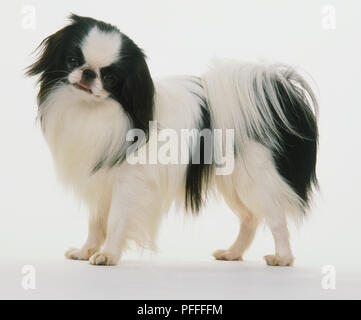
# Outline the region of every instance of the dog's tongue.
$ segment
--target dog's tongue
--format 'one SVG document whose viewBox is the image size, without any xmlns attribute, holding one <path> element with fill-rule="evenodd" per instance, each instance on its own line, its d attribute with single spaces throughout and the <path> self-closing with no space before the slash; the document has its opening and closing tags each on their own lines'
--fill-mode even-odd
<svg viewBox="0 0 361 320">
<path fill-rule="evenodd" d="M 89 90 L 89 87 L 79 82 L 78 85 L 84 88 Z"/>
</svg>

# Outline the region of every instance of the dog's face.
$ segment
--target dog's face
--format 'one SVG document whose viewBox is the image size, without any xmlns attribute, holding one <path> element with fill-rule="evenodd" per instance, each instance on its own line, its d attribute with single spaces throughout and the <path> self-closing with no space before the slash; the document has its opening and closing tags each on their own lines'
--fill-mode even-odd
<svg viewBox="0 0 361 320">
<path fill-rule="evenodd" d="M 122 75 L 120 54 L 121 52 L 121 34 L 116 31 L 110 31 L 106 32 L 101 30 L 95 25 L 80 42 L 76 41 L 77 37 L 73 33 L 66 49 L 63 61 L 60 61 L 67 73 L 66 79 L 69 85 L 76 91 L 75 94 L 79 94 L 84 96 L 84 98 L 97 99 L 104 99 L 113 94 L 114 95 L 119 88 L 117 86 L 118 80 L 123 80 Z"/>
<path fill-rule="evenodd" d="M 112 25 L 90 18 L 72 15 L 70 24 L 44 40 L 40 46 L 42 50 L 38 60 L 28 68 L 28 75 L 40 75 L 39 107 L 45 101 L 48 96 L 60 86 L 68 86 L 76 97 L 87 102 L 100 102 L 105 99 L 115 99 L 129 115 L 135 128 L 143 128 L 152 119 L 154 87 L 142 50 L 129 38 Z"/>
</svg>

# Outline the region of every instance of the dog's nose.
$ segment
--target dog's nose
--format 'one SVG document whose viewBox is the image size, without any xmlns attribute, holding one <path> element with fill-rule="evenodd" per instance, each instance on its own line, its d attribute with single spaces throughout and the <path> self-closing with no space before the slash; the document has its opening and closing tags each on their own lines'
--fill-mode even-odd
<svg viewBox="0 0 361 320">
<path fill-rule="evenodd" d="M 92 80 L 96 78 L 96 74 L 93 70 L 89 69 L 85 69 L 83 72 L 82 76 L 85 81 L 87 81 L 87 82 Z"/>
</svg>

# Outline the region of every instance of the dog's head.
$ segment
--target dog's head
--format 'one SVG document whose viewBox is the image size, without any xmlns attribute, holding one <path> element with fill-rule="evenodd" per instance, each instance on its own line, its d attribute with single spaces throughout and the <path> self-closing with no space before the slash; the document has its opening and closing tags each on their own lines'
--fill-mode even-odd
<svg viewBox="0 0 361 320">
<path fill-rule="evenodd" d="M 90 18 L 70 15 L 71 23 L 42 41 L 39 47 L 40 53 L 38 58 L 27 70 L 27 76 L 40 75 L 39 81 L 41 85 L 38 98 L 40 106 L 52 92 L 61 86 L 68 86 L 72 90 L 74 95 L 87 102 L 100 102 L 104 99 L 113 99 L 120 103 L 132 120 L 134 127 L 143 128 L 152 117 L 154 89 L 153 83 L 146 63 L 143 51 L 129 38 L 115 27 L 109 24 Z"/>
</svg>

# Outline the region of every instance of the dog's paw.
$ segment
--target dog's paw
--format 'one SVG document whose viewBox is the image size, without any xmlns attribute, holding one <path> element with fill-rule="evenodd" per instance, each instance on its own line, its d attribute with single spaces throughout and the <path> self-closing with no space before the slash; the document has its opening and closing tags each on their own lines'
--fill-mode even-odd
<svg viewBox="0 0 361 320">
<path fill-rule="evenodd" d="M 96 252 L 91 257 L 90 256 L 89 263 L 93 265 L 97 265 L 112 266 L 117 265 L 118 261 L 118 258 L 113 255 L 108 254 L 103 252 Z"/>
<path fill-rule="evenodd" d="M 241 261 L 243 260 L 241 255 L 238 253 L 234 251 L 230 250 L 218 250 L 213 253 L 213 255 L 216 260 L 236 261 Z"/>
<path fill-rule="evenodd" d="M 69 259 L 78 260 L 87 260 L 93 255 L 96 250 L 97 249 L 81 249 L 71 248 L 65 252 L 65 257 Z"/>
<path fill-rule="evenodd" d="M 294 258 L 291 256 L 280 256 L 276 254 L 277 255 L 266 255 L 264 258 L 268 266 L 292 266 Z"/>
</svg>

